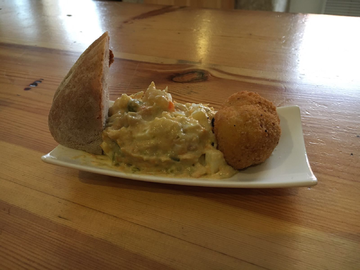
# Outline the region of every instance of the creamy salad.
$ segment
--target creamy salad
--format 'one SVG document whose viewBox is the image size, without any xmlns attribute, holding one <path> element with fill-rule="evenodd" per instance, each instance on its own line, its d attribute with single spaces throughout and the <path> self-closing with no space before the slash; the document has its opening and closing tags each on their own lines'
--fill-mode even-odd
<svg viewBox="0 0 360 270">
<path fill-rule="evenodd" d="M 109 110 L 109 118 L 103 134 L 103 142 L 101 146 L 104 152 L 112 161 L 113 165 L 118 166 L 125 172 L 153 174 L 163 174 L 180 177 L 192 177 L 225 178 L 233 176 L 237 172 L 225 162 L 222 152 L 216 149 L 216 142 L 211 123 L 215 113 L 213 109 L 201 104 L 184 104 L 173 101 L 171 94 L 166 90 L 156 89 L 155 84 L 151 83 L 147 90 L 129 96 L 124 94 L 114 102 L 113 106 Z"/>
</svg>

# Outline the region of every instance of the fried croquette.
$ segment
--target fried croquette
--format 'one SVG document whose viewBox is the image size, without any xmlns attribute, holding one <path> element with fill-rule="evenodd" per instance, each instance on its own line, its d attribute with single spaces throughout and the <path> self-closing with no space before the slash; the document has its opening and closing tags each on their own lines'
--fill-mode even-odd
<svg viewBox="0 0 360 270">
<path fill-rule="evenodd" d="M 269 112 L 274 115 L 278 118 L 278 121 L 280 121 L 277 113 L 275 105 L 270 101 L 264 98 L 258 94 L 253 92 L 242 91 L 234 94 L 230 96 L 226 102 L 225 101 L 224 107 L 229 106 L 236 106 L 251 105 L 255 105 L 264 110 L 265 111 Z"/>
<path fill-rule="evenodd" d="M 272 103 L 259 95 L 255 93 L 245 91 L 234 94 L 227 100 L 222 108 L 215 114 L 214 128 L 214 132 L 216 136 L 219 150 L 223 152 L 226 162 L 236 169 L 243 169 L 252 165 L 260 164 L 270 157 L 271 154 L 278 143 L 281 135 L 280 120 L 275 107 Z"/>
</svg>

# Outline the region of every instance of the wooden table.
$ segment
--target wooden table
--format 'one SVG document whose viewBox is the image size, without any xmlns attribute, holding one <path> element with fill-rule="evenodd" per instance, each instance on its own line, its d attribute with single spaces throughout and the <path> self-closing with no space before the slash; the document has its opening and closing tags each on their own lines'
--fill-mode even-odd
<svg viewBox="0 0 360 270">
<path fill-rule="evenodd" d="M 360 18 L 263 12 L 206 10 L 167 6 L 128 4 L 115 2 L 35 1 L 1 1 L 0 9 L 0 269 L 331 269 L 360 269 L 360 58 Z M 116 59 L 111 69 L 110 91 L 112 100 L 123 93 L 131 93 L 145 89 L 153 79 L 159 87 L 168 87 L 176 100 L 208 103 L 217 108 L 232 93 L 242 90 L 256 91 L 279 106 L 300 105 L 304 137 L 310 163 L 319 183 L 314 188 L 259 189 L 227 189 L 192 187 L 149 183 L 103 176 L 43 163 L 39 158 L 57 145 L 48 131 L 47 118 L 54 92 L 64 76 L 83 50 L 105 30 L 109 30 Z M 28 86 L 38 79 L 44 79 L 36 88 Z"/>
</svg>

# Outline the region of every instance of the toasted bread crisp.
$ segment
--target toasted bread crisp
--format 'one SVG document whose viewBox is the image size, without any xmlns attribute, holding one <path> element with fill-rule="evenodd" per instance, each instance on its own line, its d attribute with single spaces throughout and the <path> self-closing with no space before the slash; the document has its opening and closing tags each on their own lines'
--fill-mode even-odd
<svg viewBox="0 0 360 270">
<path fill-rule="evenodd" d="M 85 50 L 70 70 L 56 91 L 53 100 L 48 119 L 49 128 L 52 135 L 59 144 L 75 149 L 82 150 L 94 154 L 101 154 L 102 152 L 100 145 L 102 141 L 102 132 L 105 125 L 108 112 L 108 90 L 107 79 L 109 71 L 109 67 L 113 61 L 113 55 L 109 48 L 109 34 L 106 32 Z"/>
<path fill-rule="evenodd" d="M 252 165 L 260 164 L 270 157 L 271 154 L 278 143 L 281 135 L 280 120 L 275 107 L 272 103 L 259 95 L 255 93 L 243 91 L 232 95 L 225 103 L 223 107 L 215 114 L 214 130 L 217 140 L 219 150 L 223 152 L 225 159 L 229 165 L 236 169 L 243 169 Z"/>
</svg>

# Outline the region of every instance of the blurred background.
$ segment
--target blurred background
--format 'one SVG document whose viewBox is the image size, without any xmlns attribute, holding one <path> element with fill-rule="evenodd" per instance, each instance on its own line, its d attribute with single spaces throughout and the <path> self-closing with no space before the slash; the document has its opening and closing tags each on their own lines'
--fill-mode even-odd
<svg viewBox="0 0 360 270">
<path fill-rule="evenodd" d="M 151 4 L 170 5 L 185 6 L 201 8 L 233 9 L 259 10 L 280 12 L 303 13 L 328 14 L 334 15 L 355 16 L 360 16 L 360 0 L 123 0 L 123 2 L 142 3 Z"/>
</svg>

